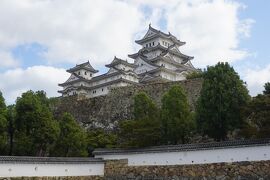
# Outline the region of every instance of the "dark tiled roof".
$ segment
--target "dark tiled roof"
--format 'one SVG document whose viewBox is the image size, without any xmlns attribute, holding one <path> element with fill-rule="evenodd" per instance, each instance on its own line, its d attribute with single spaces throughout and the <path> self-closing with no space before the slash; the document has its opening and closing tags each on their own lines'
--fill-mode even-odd
<svg viewBox="0 0 270 180">
<path fill-rule="evenodd" d="M 167 53 L 171 53 L 177 56 L 185 59 L 191 60 L 195 57 L 189 56 L 184 54 L 179 51 L 179 52 L 172 50 L 173 47 L 175 47 L 175 44 L 172 45 L 168 47 L 165 47 L 159 44 L 158 45 L 150 47 L 145 47 L 141 49 L 136 53 L 128 55 L 131 58 L 135 59 L 139 56 L 143 55 L 144 51 L 148 51 L 149 52 L 157 50 L 161 50 L 162 51 L 161 56 L 163 56 L 167 54 Z"/>
<path fill-rule="evenodd" d="M 67 72 L 72 73 L 80 69 L 84 69 L 90 71 L 94 73 L 96 73 L 99 71 L 95 69 L 94 69 L 88 60 L 87 62 L 80 64 L 79 64 L 74 67 L 67 70 Z"/>
<path fill-rule="evenodd" d="M 14 163 L 33 164 L 31 163 L 40 164 L 81 164 L 90 164 L 103 163 L 103 160 L 99 158 L 88 158 L 70 157 L 38 157 L 20 156 L 0 156 L 0 163 Z"/>
<path fill-rule="evenodd" d="M 215 149 L 236 148 L 246 147 L 263 146 L 270 146 L 270 139 L 259 139 L 257 140 L 239 140 L 231 141 L 217 142 L 207 143 L 187 144 L 176 145 L 160 146 L 152 147 L 137 149 L 97 149 L 92 153 L 95 155 L 117 154 L 124 154 L 128 153 L 132 154 L 141 153 L 146 153 L 153 152 L 151 153 L 160 152 L 173 152 L 186 151 L 207 150 Z"/>
<path fill-rule="evenodd" d="M 135 68 L 136 66 L 137 65 L 128 62 L 125 60 L 121 60 L 123 59 L 118 58 L 115 56 L 113 61 L 109 64 L 105 65 L 107 67 L 113 67 L 119 64 L 123 64 L 127 66 L 129 66 Z"/>
<path fill-rule="evenodd" d="M 190 59 L 194 59 L 194 57 L 193 56 L 189 56 L 182 53 L 178 50 L 179 51 L 172 50 L 173 47 L 175 47 L 175 44 L 174 44 L 170 46 L 166 49 L 167 50 L 163 52 L 163 54 L 167 54 L 169 52 L 177 56 L 181 57 L 185 59 L 192 60 Z"/>
<path fill-rule="evenodd" d="M 77 75 L 76 73 L 72 73 L 72 75 L 73 75 L 79 79 L 77 79 L 72 81 L 68 81 L 68 79 L 66 82 L 58 84 L 59 86 L 63 86 L 76 83 L 77 82 L 81 82 L 82 81 L 86 82 L 90 81 L 86 79 L 81 76 Z"/>
<path fill-rule="evenodd" d="M 147 37 L 143 37 L 142 39 L 134 41 L 137 42 L 135 43 L 141 44 L 145 42 L 154 38 L 159 37 L 167 38 L 171 40 L 175 43 L 179 45 L 180 45 L 180 46 L 185 44 L 186 43 L 179 40 L 173 35 L 169 33 L 168 34 L 154 28 L 149 25 L 149 30 L 147 31 L 151 30 L 151 31 L 156 33 L 157 34 Z"/>
<path fill-rule="evenodd" d="M 94 86 L 90 87 L 87 87 L 88 90 L 94 90 L 94 89 L 106 86 L 117 83 L 122 82 L 124 82 L 132 84 L 139 84 L 133 81 L 128 80 L 123 78 L 120 78 L 118 79 L 104 83 Z"/>
<path fill-rule="evenodd" d="M 150 61 L 145 57 L 144 56 L 140 56 L 141 59 L 148 64 L 155 67 L 161 67 L 159 65 L 155 64 Z"/>
</svg>

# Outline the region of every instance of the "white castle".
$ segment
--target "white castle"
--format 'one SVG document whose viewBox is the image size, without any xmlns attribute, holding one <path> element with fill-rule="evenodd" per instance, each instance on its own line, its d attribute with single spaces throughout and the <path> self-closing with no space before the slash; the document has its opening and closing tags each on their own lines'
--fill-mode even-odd
<svg viewBox="0 0 270 180">
<path fill-rule="evenodd" d="M 167 34 L 156 29 L 155 29 L 149 25 L 149 29 L 142 39 L 134 41 L 141 46 L 141 49 L 136 53 L 127 56 L 135 60 L 133 64 L 129 62 L 115 57 L 111 63 L 106 65 L 109 69 L 107 73 L 98 76 L 94 75 L 99 71 L 92 67 L 89 61 L 67 70 L 71 75 L 67 81 L 58 85 L 64 89 L 58 92 L 65 96 L 77 95 L 84 96 L 89 98 L 107 94 L 111 88 L 159 81 L 178 81 L 185 80 L 187 75 L 192 72 L 197 71 L 192 64 L 191 61 L 193 57 L 185 55 L 180 52 L 179 47 L 185 44 L 170 33 Z"/>
</svg>

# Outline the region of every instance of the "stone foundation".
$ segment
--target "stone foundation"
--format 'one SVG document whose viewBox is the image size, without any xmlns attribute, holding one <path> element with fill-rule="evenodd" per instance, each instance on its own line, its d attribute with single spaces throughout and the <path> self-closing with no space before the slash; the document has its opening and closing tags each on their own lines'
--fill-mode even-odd
<svg viewBox="0 0 270 180">
<path fill-rule="evenodd" d="M 169 88 L 176 84 L 181 85 L 187 94 L 189 103 L 192 109 L 194 110 L 196 101 L 199 95 L 202 84 L 202 79 L 194 79 L 190 80 L 175 82 L 166 82 L 132 86 L 121 87 L 112 89 L 110 93 L 105 96 L 101 96 L 89 99 L 84 99 L 78 100 L 78 97 L 72 97 L 60 98 L 53 107 L 55 116 L 58 117 L 65 112 L 68 112 L 72 114 L 78 122 L 83 123 L 81 124 L 88 128 L 93 128 L 114 129 L 117 125 L 119 121 L 124 120 L 128 120 L 133 119 L 133 106 L 134 102 L 133 98 L 135 94 L 141 91 L 145 92 L 153 99 L 157 106 L 161 107 L 161 100 L 164 93 L 168 91 Z"/>
<path fill-rule="evenodd" d="M 13 178 L 15 177 L 11 178 L 0 178 L 0 180 L 103 180 L 104 178 L 105 177 L 95 176 L 84 176 L 86 177 L 82 176 L 77 176 L 79 177 L 19 177 Z"/>
<path fill-rule="evenodd" d="M 139 180 L 147 179 L 166 180 L 180 180 L 208 179 L 240 179 L 246 180 L 255 179 L 263 179 L 267 180 L 270 179 L 270 161 L 248 162 L 224 163 L 207 164 L 193 165 L 169 166 L 127 166 L 127 160 L 113 160 L 111 161 L 107 161 L 105 167 L 105 179 L 114 180 L 130 180 L 134 179 Z"/>
</svg>

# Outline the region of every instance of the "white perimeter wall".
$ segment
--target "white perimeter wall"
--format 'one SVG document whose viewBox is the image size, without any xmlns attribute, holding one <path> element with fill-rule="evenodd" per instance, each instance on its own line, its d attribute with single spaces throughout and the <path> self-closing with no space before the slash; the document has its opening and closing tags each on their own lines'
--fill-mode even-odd
<svg viewBox="0 0 270 180">
<path fill-rule="evenodd" d="M 95 158 L 104 158 L 105 160 L 122 159 L 128 159 L 128 165 L 133 166 L 139 166 L 162 165 L 175 165 L 198 164 L 214 163 L 227 162 L 253 161 L 270 160 L 270 146 L 260 146 L 256 147 L 247 147 L 237 148 L 223 149 L 203 150 L 193 151 L 171 152 L 149 153 L 145 153 L 110 155 L 100 155 Z"/>
<path fill-rule="evenodd" d="M 103 176 L 104 174 L 104 163 L 92 164 L 24 164 L 20 163 L 16 164 L 10 163 L 3 163 L 5 164 L 0 164 L 0 177 L 20 177 L 24 176 L 31 177 L 54 176 L 85 176 L 96 175 Z"/>
</svg>

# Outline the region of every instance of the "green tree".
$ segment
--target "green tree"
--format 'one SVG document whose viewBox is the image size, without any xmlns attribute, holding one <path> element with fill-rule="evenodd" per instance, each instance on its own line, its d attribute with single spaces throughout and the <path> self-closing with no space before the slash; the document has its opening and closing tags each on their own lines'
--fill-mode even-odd
<svg viewBox="0 0 270 180">
<path fill-rule="evenodd" d="M 159 115 L 157 112 L 158 110 L 155 104 L 154 103 L 148 95 L 144 92 L 139 92 L 139 93 L 135 95 L 134 100 L 134 118 L 138 120 L 139 119 L 157 119 Z"/>
<path fill-rule="evenodd" d="M 14 136 L 14 132 L 15 130 L 14 125 L 16 117 L 15 105 L 9 105 L 7 108 L 7 117 L 8 129 L 9 147 L 8 154 L 10 157 L 13 153 L 14 139 L 13 140 Z"/>
<path fill-rule="evenodd" d="M 72 116 L 72 115 L 68 113 L 64 113 L 60 121 L 60 135 L 56 143 L 55 144 L 54 148 L 51 152 L 52 157 L 53 156 L 70 157 L 75 157 L 86 156 L 88 155 L 87 150 L 87 139 L 86 134 L 82 128 L 80 127 Z"/>
<path fill-rule="evenodd" d="M 217 65 L 208 67 L 207 70 L 203 74 L 203 78 L 204 80 L 201 91 L 201 94 L 198 100 L 196 109 L 197 113 L 196 116 L 198 127 L 200 132 L 214 138 L 216 141 L 225 140 L 228 132 L 240 127 L 243 122 L 241 116 L 240 109 L 247 104 L 250 98 L 248 94 L 248 90 L 239 76 L 234 70 L 228 63 L 218 63 Z"/>
<path fill-rule="evenodd" d="M 242 127 L 241 133 L 244 137 L 251 138 L 253 137 L 258 138 L 270 138 L 270 95 L 259 95 L 255 97 L 254 97 L 251 102 L 249 102 L 247 106 L 243 109 L 243 114 L 244 118 L 247 122 L 243 128 Z"/>
<path fill-rule="evenodd" d="M 160 144 L 161 134 L 161 126 L 159 116 L 160 114 L 158 109 L 152 100 L 148 97 L 146 93 L 140 91 L 134 98 L 134 114 L 135 120 L 128 120 L 120 122 L 119 127 L 119 133 L 118 137 L 120 138 L 120 143 L 122 147 L 142 147 L 156 145 Z"/>
<path fill-rule="evenodd" d="M 92 155 L 92 151 L 96 148 L 112 148 L 117 146 L 117 137 L 116 133 L 112 132 L 108 132 L 103 129 L 97 129 L 93 130 L 89 130 L 87 133 L 87 142 L 88 152 L 90 156 Z"/>
<path fill-rule="evenodd" d="M 167 93 L 165 93 L 162 99 L 162 111 L 161 109 L 162 115 L 162 126 L 164 142 L 167 144 L 171 144 L 186 143 L 187 137 L 190 135 L 191 131 L 195 124 L 191 114 L 186 95 L 184 91 L 181 86 L 177 85 L 172 87 L 171 87 Z"/>
<path fill-rule="evenodd" d="M 53 118 L 52 114 L 49 109 L 47 105 L 40 96 L 39 92 L 35 93 L 32 91 L 28 91 L 22 94 L 22 97 L 18 98 L 16 104 L 16 111 L 15 130 L 14 138 L 16 143 L 15 148 L 15 155 L 30 155 L 43 156 L 47 155 L 51 147 L 51 144 L 55 142 L 59 134 L 59 127 L 57 122 Z"/>
<path fill-rule="evenodd" d="M 3 97 L 1 91 L 0 94 L 0 155 L 6 155 L 7 151 L 7 143 L 8 139 L 7 134 L 7 125 L 6 112 L 6 108 L 5 99 Z"/>
<path fill-rule="evenodd" d="M 111 132 L 106 132 L 105 130 L 101 129 L 96 129 L 94 130 L 89 130 L 87 133 L 87 137 L 88 147 L 97 148 L 111 148 L 116 146 L 117 142 L 117 135 L 115 133 Z"/>
<path fill-rule="evenodd" d="M 270 82 L 267 82 L 267 84 L 266 82 L 264 86 L 265 90 L 263 91 L 264 95 L 270 95 Z"/>
<path fill-rule="evenodd" d="M 202 78 L 203 74 L 204 73 L 200 70 L 196 71 L 195 71 L 188 74 L 186 78 L 189 79 Z"/>
</svg>

